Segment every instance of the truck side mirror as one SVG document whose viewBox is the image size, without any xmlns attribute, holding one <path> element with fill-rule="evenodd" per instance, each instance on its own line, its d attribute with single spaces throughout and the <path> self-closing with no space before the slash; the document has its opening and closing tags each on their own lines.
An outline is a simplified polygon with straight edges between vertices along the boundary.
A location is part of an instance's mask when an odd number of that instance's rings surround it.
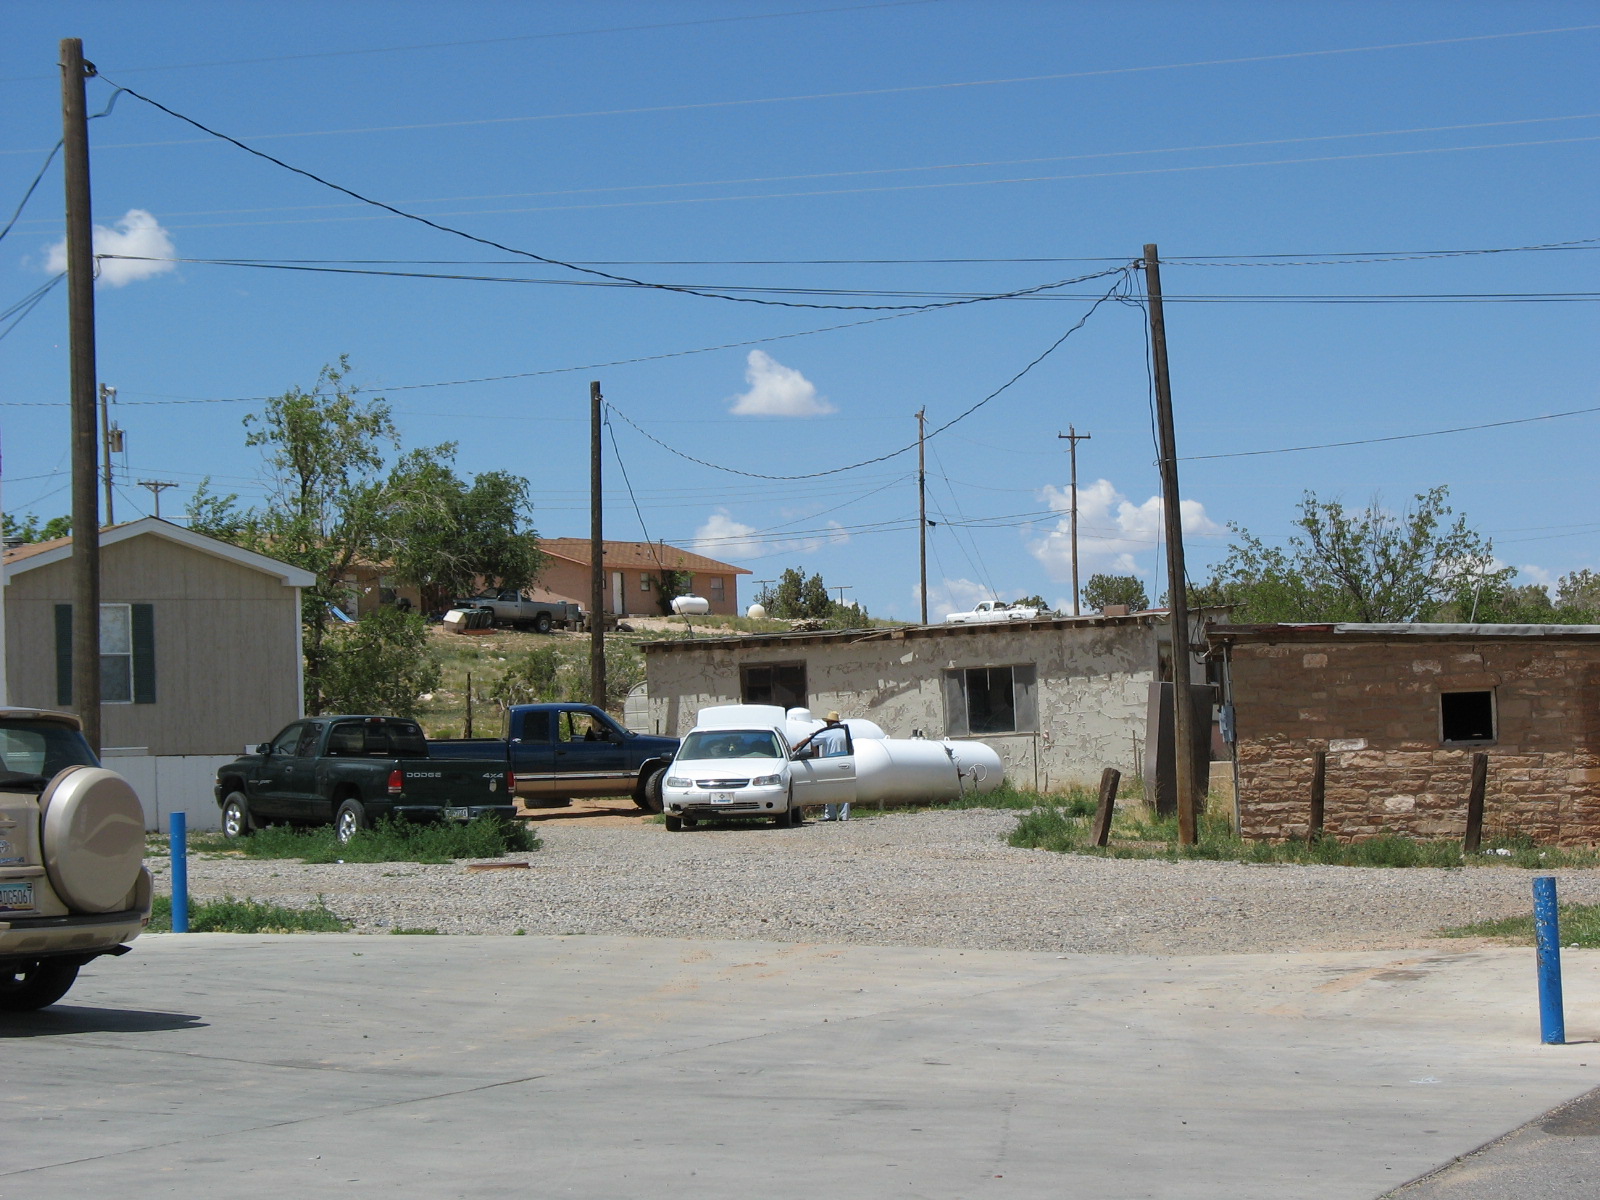
<svg viewBox="0 0 1600 1200">
<path fill-rule="evenodd" d="M 261 743 L 256 746 L 254 752 L 259 755 L 268 756 L 272 753 L 272 747 L 271 743 Z"/>
</svg>

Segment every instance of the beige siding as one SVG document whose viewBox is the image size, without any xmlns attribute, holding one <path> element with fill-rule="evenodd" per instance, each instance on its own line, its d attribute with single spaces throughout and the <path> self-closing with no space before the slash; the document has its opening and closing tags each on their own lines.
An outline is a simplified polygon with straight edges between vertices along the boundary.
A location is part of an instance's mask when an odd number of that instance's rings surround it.
<svg viewBox="0 0 1600 1200">
<path fill-rule="evenodd" d="M 145 748 L 155 755 L 229 754 L 266 738 L 299 713 L 297 640 L 299 624 L 298 592 L 273 576 L 151 534 L 105 546 L 102 557 L 102 598 L 104 603 L 149 603 L 153 605 L 156 699 L 154 704 L 110 704 L 103 708 L 103 745 Z M 13 704 L 56 708 L 54 605 L 71 601 L 71 560 L 38 567 L 13 576 L 6 591 L 8 686 Z"/>
<path fill-rule="evenodd" d="M 1145 742 L 1147 697 L 1154 675 L 1156 630 L 1148 624 L 1058 623 L 1033 626 L 911 631 L 854 639 L 761 639 L 768 644 L 750 645 L 730 640 L 699 644 L 645 643 L 651 730 L 678 737 L 689 731 L 702 707 L 740 702 L 741 666 L 803 661 L 806 665 L 808 706 L 818 714 L 834 709 L 846 716 L 871 718 L 893 737 L 908 737 L 918 730 L 935 739 L 946 736 L 950 728 L 942 686 L 946 669 L 1031 664 L 1036 667 L 1039 728 L 1035 734 L 984 736 L 1007 763 L 1008 778 L 1022 785 L 1056 788 L 1093 782 L 1106 765 L 1130 775 L 1138 770 Z"/>
</svg>

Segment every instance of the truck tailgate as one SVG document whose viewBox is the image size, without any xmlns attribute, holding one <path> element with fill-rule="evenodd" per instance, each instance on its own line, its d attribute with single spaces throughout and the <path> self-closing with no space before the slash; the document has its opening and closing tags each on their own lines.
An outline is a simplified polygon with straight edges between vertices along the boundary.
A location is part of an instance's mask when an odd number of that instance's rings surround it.
<svg viewBox="0 0 1600 1200">
<path fill-rule="evenodd" d="M 435 805 L 456 807 L 512 804 L 513 798 L 507 787 L 507 767 L 505 761 L 486 758 L 476 759 L 431 758 L 425 759 L 400 759 L 394 764 L 401 777 L 401 800 L 407 804 Z"/>
</svg>

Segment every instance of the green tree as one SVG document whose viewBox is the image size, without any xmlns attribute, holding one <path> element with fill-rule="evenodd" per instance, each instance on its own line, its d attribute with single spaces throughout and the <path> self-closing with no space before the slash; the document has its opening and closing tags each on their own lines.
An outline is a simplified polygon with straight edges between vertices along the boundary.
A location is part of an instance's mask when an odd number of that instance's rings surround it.
<svg viewBox="0 0 1600 1200">
<path fill-rule="evenodd" d="M 1339 500 L 1325 501 L 1305 492 L 1295 524 L 1300 531 L 1282 548 L 1271 546 L 1237 525 L 1231 526 L 1238 539 L 1203 591 L 1206 600 L 1236 605 L 1236 619 L 1247 622 L 1403 622 L 1435 620 L 1475 592 L 1505 588 L 1516 570 L 1493 567 L 1492 545 L 1467 526 L 1465 517 L 1450 518 L 1447 487 L 1439 486 L 1415 496 L 1413 506 L 1398 514 L 1383 508 L 1377 498 L 1363 510 L 1347 510 Z"/>
<path fill-rule="evenodd" d="M 438 688 L 442 669 L 428 649 L 428 625 L 420 615 L 381 607 L 358 622 L 329 631 L 324 639 L 319 691 L 324 711 L 386 714 L 413 717 L 418 714 L 421 694 Z"/>
<path fill-rule="evenodd" d="M 37 516 L 30 513 L 21 524 L 9 512 L 0 517 L 0 534 L 5 540 L 29 543 L 48 541 L 67 536 L 71 533 L 71 518 L 69 514 L 49 519 L 41 525 Z"/>
<path fill-rule="evenodd" d="M 586 652 L 551 645 L 535 648 L 510 664 L 489 687 L 489 696 L 504 708 L 516 704 L 560 701 L 586 703 L 590 698 L 589 660 Z M 634 645 L 614 640 L 606 646 L 606 710 L 619 715 L 630 691 L 645 680 L 643 656 Z"/>
<path fill-rule="evenodd" d="M 805 575 L 802 568 L 786 568 L 774 585 L 770 585 L 757 594 L 756 601 L 766 608 L 769 616 L 790 620 L 820 620 L 841 628 L 863 628 L 868 622 L 867 612 L 860 603 L 842 604 L 831 598 L 820 574 Z"/>
<path fill-rule="evenodd" d="M 390 565 L 396 578 L 420 588 L 426 609 L 438 608 L 453 598 L 471 594 L 482 580 L 491 586 L 519 589 L 533 582 L 544 562 L 537 535 L 529 523 L 531 512 L 527 480 L 502 471 L 483 472 L 465 482 L 454 472 L 455 442 L 406 453 L 386 479 L 382 514 L 375 536 L 378 558 Z"/>
<path fill-rule="evenodd" d="M 1082 603 L 1095 612 L 1103 612 L 1110 605 L 1127 605 L 1130 612 L 1147 609 L 1150 603 L 1143 584 L 1136 576 L 1128 575 L 1094 574 L 1088 580 L 1081 593 Z"/>
<path fill-rule="evenodd" d="M 1556 603 L 1562 609 L 1590 615 L 1600 614 L 1600 576 L 1588 569 L 1582 569 L 1560 577 L 1557 584 Z"/>
<path fill-rule="evenodd" d="M 692 583 L 692 573 L 662 567 L 652 578 L 657 602 L 663 615 L 672 615 L 671 602 L 678 597 L 689 594 Z"/>
</svg>

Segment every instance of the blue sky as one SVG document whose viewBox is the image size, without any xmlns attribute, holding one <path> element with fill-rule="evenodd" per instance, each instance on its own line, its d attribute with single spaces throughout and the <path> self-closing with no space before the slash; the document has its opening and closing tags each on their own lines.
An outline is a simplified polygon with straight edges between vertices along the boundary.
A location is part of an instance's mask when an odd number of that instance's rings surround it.
<svg viewBox="0 0 1600 1200">
<path fill-rule="evenodd" d="M 99 367 L 127 436 L 115 516 L 151 511 L 141 480 L 170 480 L 162 514 L 174 515 L 202 477 L 252 503 L 264 497 L 260 453 L 244 445 L 245 398 L 280 393 L 346 353 L 363 388 L 390 401 L 408 447 L 456 440 L 462 470 L 508 469 L 531 479 L 542 534 L 587 535 L 588 381 L 601 380 L 636 512 L 610 444 L 606 447 L 608 537 L 664 539 L 752 569 L 758 581 L 799 565 L 882 617 L 918 615 L 915 452 L 810 479 L 756 479 L 689 460 L 770 476 L 806 476 L 889 454 L 914 442 L 919 407 L 937 429 L 1003 386 L 1074 327 L 1118 276 L 930 311 L 885 308 L 1020 291 L 1126 266 L 1152 241 L 1161 249 L 1191 577 L 1225 554 L 1230 521 L 1272 541 L 1287 538 L 1301 493 L 1397 506 L 1437 483 L 1529 581 L 1599 565 L 1591 458 L 1598 413 L 1390 443 L 1234 458 L 1203 457 L 1443 430 L 1593 408 L 1597 240 L 1575 247 L 1429 258 L 1420 252 L 1545 246 L 1597 238 L 1600 3 L 833 3 L 42 4 L 10 4 L 0 60 L 0 221 L 10 214 L 59 134 L 58 39 L 77 35 L 104 76 L 88 86 L 96 112 L 120 84 L 328 181 L 513 249 L 642 281 L 720 292 L 716 298 L 627 285 L 511 254 L 390 215 L 219 141 L 127 94 L 91 128 L 95 220 L 118 251 L 201 262 L 108 262 L 98 295 Z M 1133 571 L 1161 593 L 1143 308 L 1113 298 L 1019 380 L 929 442 L 930 597 L 935 614 L 996 593 L 1070 603 L 1065 430 L 1078 428 L 1082 572 Z M 0 423 L 6 509 L 48 517 L 68 510 L 65 288 L 56 288 L 0 341 Z M 0 308 L 47 282 L 62 227 L 59 161 L 0 247 Z M 277 269 L 289 263 L 474 280 Z"/>
</svg>

